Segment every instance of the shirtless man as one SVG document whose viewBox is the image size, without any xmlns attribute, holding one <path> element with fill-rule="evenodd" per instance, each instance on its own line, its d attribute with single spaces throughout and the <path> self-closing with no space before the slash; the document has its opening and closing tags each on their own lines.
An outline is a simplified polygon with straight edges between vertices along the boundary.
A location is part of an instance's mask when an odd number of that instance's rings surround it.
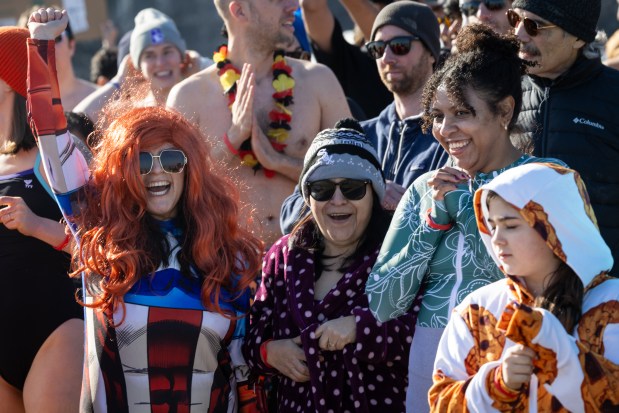
<svg viewBox="0 0 619 413">
<path fill-rule="evenodd" d="M 293 190 L 301 170 L 303 157 L 311 142 L 320 130 L 334 125 L 337 120 L 351 115 L 341 87 L 332 72 L 324 66 L 310 62 L 287 58 L 286 62 L 292 68 L 294 104 L 287 107 L 293 113 L 283 152 L 275 150 L 266 135 L 270 127 L 269 113 L 275 108 L 272 70 L 274 45 L 288 42 L 293 35 L 294 12 L 298 6 L 298 0 L 215 0 L 215 5 L 226 26 L 228 33 L 228 59 L 242 74 L 237 83 L 236 99 L 232 107 L 228 108 L 228 97 L 224 92 L 216 64 L 176 85 L 170 93 L 167 104 L 197 122 L 211 145 L 214 158 L 220 160 L 225 173 L 231 176 L 239 186 L 243 207 L 254 216 L 252 230 L 269 246 L 281 236 L 279 228 L 279 215 L 282 202 Z M 250 141 L 254 156 L 260 165 L 259 169 L 241 164 L 241 159 L 235 154 L 246 139 Z M 276 172 L 272 177 L 265 174 L 268 170 Z"/>
</svg>

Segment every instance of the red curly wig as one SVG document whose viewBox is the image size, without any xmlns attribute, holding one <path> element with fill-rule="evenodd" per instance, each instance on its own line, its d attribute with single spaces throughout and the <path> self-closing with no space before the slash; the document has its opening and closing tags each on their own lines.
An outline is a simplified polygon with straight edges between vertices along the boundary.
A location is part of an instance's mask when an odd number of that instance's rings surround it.
<svg viewBox="0 0 619 413">
<path fill-rule="evenodd" d="M 80 247 L 77 256 L 77 268 L 73 275 L 83 272 L 87 278 L 88 289 L 94 300 L 91 307 L 114 311 L 120 303 L 124 308 L 123 297 L 140 278 L 153 273 L 163 261 L 161 255 L 153 245 L 152 220 L 146 210 L 146 190 L 139 173 L 139 152 L 168 143 L 184 152 L 188 159 L 185 171 L 183 192 L 179 201 L 178 219 L 183 223 L 184 236 L 179 257 L 192 265 L 203 278 L 201 299 L 207 309 L 226 315 L 219 305 L 222 288 L 240 294 L 248 288 L 258 273 L 263 245 L 239 221 L 238 193 L 232 184 L 216 172 L 206 144 L 199 130 L 179 114 L 164 108 L 150 107 L 132 109 L 118 117 L 105 132 L 96 149 L 92 170 L 92 177 L 78 221 L 80 228 Z M 233 280 L 233 273 L 238 279 Z"/>
</svg>

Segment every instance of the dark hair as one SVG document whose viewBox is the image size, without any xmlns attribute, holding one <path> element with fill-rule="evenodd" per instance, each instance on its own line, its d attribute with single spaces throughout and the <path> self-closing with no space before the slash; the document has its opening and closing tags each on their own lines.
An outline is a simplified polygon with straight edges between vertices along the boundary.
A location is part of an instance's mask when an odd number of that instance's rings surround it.
<svg viewBox="0 0 619 413">
<path fill-rule="evenodd" d="M 546 309 L 556 316 L 565 328 L 567 332 L 571 334 L 581 318 L 582 312 L 582 305 L 584 294 L 584 286 L 582 281 L 570 266 L 562 261 L 557 269 L 550 277 L 546 287 L 542 293 L 535 299 L 534 306 L 541 308 Z"/>
<path fill-rule="evenodd" d="M 571 334 L 581 318 L 582 312 L 582 305 L 584 294 L 584 286 L 582 281 L 571 267 L 568 266 L 565 262 L 561 261 L 557 269 L 551 274 L 545 288 L 541 294 L 537 296 L 534 302 L 534 306 L 548 310 L 562 323 L 567 332 Z M 493 199 L 501 197 L 495 191 L 489 191 L 486 200 L 486 206 Z"/>
<path fill-rule="evenodd" d="M 110 80 L 117 74 L 118 68 L 118 52 L 116 49 L 100 48 L 93 56 L 91 60 L 90 80 L 94 83 L 97 83 L 99 76 L 103 76 Z"/>
<path fill-rule="evenodd" d="M 67 21 L 67 26 L 65 30 L 67 37 L 71 42 L 72 39 L 73 41 L 75 37 L 71 27 L 70 21 Z M 57 8 L 62 10 L 62 8 L 59 7 Z"/>
<path fill-rule="evenodd" d="M 369 254 L 382 242 L 387 232 L 392 217 L 391 213 L 383 209 L 376 193 L 372 191 L 373 202 L 371 216 L 367 227 L 356 249 L 350 256 L 344 257 L 343 264 L 338 270 L 344 273 L 357 257 Z M 303 218 L 295 226 L 290 235 L 290 243 L 296 247 L 304 249 L 316 255 L 318 259 L 315 262 L 316 273 L 319 274 L 324 268 L 322 263 L 322 259 L 327 258 L 335 258 L 324 255 L 324 237 L 314 219 L 312 213 L 306 213 L 308 207 L 305 207 L 302 214 Z M 307 238 L 312 240 L 308 243 Z"/>
<path fill-rule="evenodd" d="M 456 39 L 457 52 L 450 56 L 439 70 L 434 73 L 424 87 L 422 98 L 422 105 L 424 109 L 423 120 L 423 127 L 426 132 L 432 128 L 433 119 L 430 112 L 438 88 L 443 85 L 454 104 L 466 108 L 475 114 L 475 109 L 466 101 L 465 92 L 469 87 L 475 90 L 486 102 L 493 113 L 498 113 L 497 104 L 506 97 L 512 96 L 515 102 L 513 116 L 508 127 L 513 129 L 521 109 L 522 99 L 521 77 L 528 66 L 526 62 L 518 57 L 519 41 L 514 35 L 500 35 L 488 26 L 481 24 L 475 24 L 467 26 L 461 30 Z"/>
<path fill-rule="evenodd" d="M 65 112 L 65 117 L 67 121 L 67 127 L 70 132 L 74 135 L 81 139 L 87 146 L 92 147 L 94 143 L 89 136 L 95 131 L 94 123 L 89 119 L 87 115 L 81 112 L 78 113 L 74 112 Z"/>
<path fill-rule="evenodd" d="M 4 145 L 4 147 L 0 148 L 0 153 L 5 154 L 15 154 L 21 150 L 28 150 L 36 146 L 36 141 L 33 133 L 28 123 L 27 116 L 26 98 L 17 93 L 14 93 L 12 127 L 10 132 L 12 139 Z"/>
</svg>

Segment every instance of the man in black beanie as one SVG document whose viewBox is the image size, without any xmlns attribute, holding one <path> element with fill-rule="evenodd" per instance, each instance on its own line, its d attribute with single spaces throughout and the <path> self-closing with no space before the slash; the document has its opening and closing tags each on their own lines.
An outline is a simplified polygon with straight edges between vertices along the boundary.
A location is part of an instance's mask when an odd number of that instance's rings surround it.
<svg viewBox="0 0 619 413">
<path fill-rule="evenodd" d="M 580 173 L 587 187 L 590 198 L 602 235 L 612 251 L 616 261 L 619 257 L 619 173 L 616 168 L 619 163 L 619 71 L 605 66 L 600 62 L 603 43 L 598 40 L 596 25 L 600 14 L 601 0 L 514 0 L 513 7 L 507 14 L 509 21 L 521 43 L 520 57 L 532 63 L 529 74 L 523 78 L 523 107 L 518 121 L 524 133 L 519 146 L 532 151 L 535 156 L 559 158 Z M 611 273 L 618 275 L 617 264 Z"/>
</svg>

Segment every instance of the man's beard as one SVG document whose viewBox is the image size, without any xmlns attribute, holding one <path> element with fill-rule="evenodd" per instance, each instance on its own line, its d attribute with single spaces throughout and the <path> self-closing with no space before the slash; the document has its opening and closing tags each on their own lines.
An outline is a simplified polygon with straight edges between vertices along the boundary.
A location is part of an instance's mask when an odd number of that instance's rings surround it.
<svg viewBox="0 0 619 413">
<path fill-rule="evenodd" d="M 404 75 L 400 79 L 394 80 L 387 80 L 381 72 L 381 79 L 389 91 L 395 94 L 404 95 L 404 96 L 414 94 L 424 86 L 431 74 L 427 72 L 430 70 L 425 68 L 429 67 L 427 61 L 428 57 L 424 55 L 415 65 L 405 72 L 401 73 Z"/>
</svg>

